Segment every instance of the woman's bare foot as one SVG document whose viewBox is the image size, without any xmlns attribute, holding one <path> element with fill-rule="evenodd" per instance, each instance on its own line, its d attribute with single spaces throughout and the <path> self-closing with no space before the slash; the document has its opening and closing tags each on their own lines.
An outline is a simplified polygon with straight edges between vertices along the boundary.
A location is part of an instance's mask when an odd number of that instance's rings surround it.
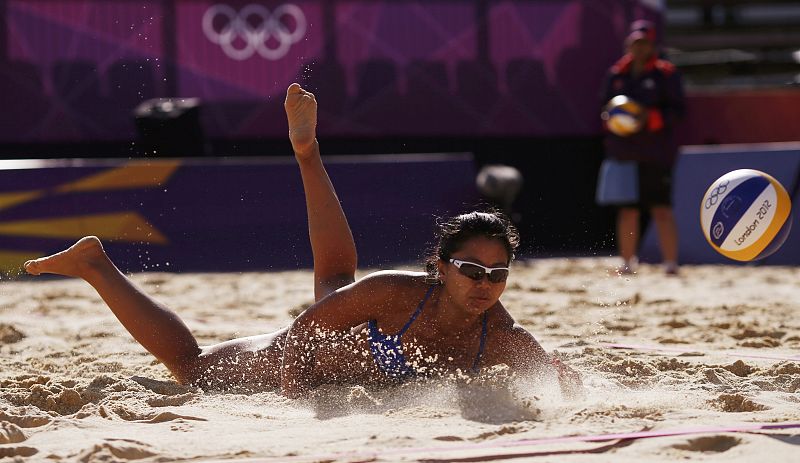
<svg viewBox="0 0 800 463">
<path fill-rule="evenodd" d="M 27 261 L 24 265 L 25 270 L 32 275 L 38 275 L 45 273 L 76 277 L 83 277 L 88 270 L 103 262 L 107 259 L 101 243 L 97 237 L 93 236 L 88 236 L 83 238 L 67 249 L 58 253 L 45 257 L 33 260 Z"/>
<path fill-rule="evenodd" d="M 284 105 L 288 120 L 289 136 L 296 157 L 300 160 L 307 159 L 314 155 L 316 143 L 317 105 L 314 94 L 305 90 L 297 83 L 293 83 L 288 88 Z"/>
</svg>

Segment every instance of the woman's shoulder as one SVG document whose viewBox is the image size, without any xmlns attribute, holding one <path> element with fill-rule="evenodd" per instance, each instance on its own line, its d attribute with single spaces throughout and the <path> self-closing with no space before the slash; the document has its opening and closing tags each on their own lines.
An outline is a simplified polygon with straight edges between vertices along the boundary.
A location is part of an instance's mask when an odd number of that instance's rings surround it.
<svg viewBox="0 0 800 463">
<path fill-rule="evenodd" d="M 431 284 L 429 277 L 426 273 L 422 272 L 395 270 L 380 270 L 369 274 L 365 276 L 360 280 L 371 284 L 388 285 L 401 289 L 414 289 L 423 287 Z"/>
<path fill-rule="evenodd" d="M 398 271 L 390 270 L 388 271 L 379 271 L 371 273 L 358 280 L 353 286 L 358 287 L 357 294 L 371 302 L 372 306 L 372 319 L 378 320 L 379 324 L 386 326 L 388 317 L 389 327 L 396 317 L 406 318 L 405 308 L 413 309 L 431 285 L 426 273 L 420 272 Z"/>
<path fill-rule="evenodd" d="M 430 280 L 426 273 L 420 272 L 389 270 L 381 270 L 366 275 L 355 282 L 352 286 L 353 291 L 358 294 L 362 294 L 370 297 L 376 300 L 391 300 L 404 299 L 407 297 L 416 297 L 418 293 L 424 293 L 431 284 Z"/>
<path fill-rule="evenodd" d="M 520 326 L 504 306 L 499 302 L 489 309 L 487 315 L 487 322 L 492 331 L 498 334 L 506 334 L 512 332 Z"/>
<path fill-rule="evenodd" d="M 529 368 L 530 364 L 540 364 L 546 358 L 546 354 L 532 333 L 522 325 L 516 322 L 502 305 L 498 305 L 489 310 L 489 326 L 487 350 L 487 362 L 505 363 L 514 368 L 518 367 Z"/>
</svg>

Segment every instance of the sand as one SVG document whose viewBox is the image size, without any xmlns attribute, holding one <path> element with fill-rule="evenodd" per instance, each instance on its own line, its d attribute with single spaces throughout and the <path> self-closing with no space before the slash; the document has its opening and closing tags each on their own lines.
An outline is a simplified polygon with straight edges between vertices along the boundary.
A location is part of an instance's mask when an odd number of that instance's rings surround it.
<svg viewBox="0 0 800 463">
<path fill-rule="evenodd" d="M 84 462 L 255 459 L 270 461 L 672 461 L 683 459 L 744 462 L 767 458 L 772 462 L 800 460 L 800 428 L 749 433 L 711 432 L 626 441 L 592 442 L 530 442 L 549 437 L 800 422 L 800 362 L 782 359 L 800 356 L 800 268 L 713 266 L 684 267 L 679 278 L 666 278 L 657 267 L 644 266 L 637 276 L 609 276 L 613 258 L 551 259 L 516 263 L 502 300 L 519 322 L 535 334 L 548 351 L 554 351 L 584 375 L 586 398 L 563 400 L 551 378 L 515 379 L 499 368 L 470 384 L 446 379 L 382 390 L 359 386 L 322 388 L 309 400 L 291 401 L 272 391 L 213 393 L 175 384 L 167 370 L 131 338 L 88 285 L 78 280 L 30 278 L 0 281 L 0 461 L 79 461 Z M 280 328 L 311 302 L 311 273 L 301 272 L 221 274 L 135 274 L 133 280 L 181 315 L 203 345 Z M 639 349 L 614 349 L 607 344 L 638 345 Z"/>
</svg>

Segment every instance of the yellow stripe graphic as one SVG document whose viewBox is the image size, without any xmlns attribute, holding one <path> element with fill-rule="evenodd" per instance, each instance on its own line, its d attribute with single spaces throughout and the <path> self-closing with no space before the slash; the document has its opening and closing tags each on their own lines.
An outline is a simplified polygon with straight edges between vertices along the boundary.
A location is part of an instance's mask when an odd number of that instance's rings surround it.
<svg viewBox="0 0 800 463">
<path fill-rule="evenodd" d="M 112 169 L 71 182 L 58 187 L 54 191 L 58 193 L 63 193 L 84 191 L 130 189 L 134 188 L 153 187 L 165 184 L 180 165 L 180 161 L 133 161 L 124 166 Z"/>
<path fill-rule="evenodd" d="M 0 210 L 9 208 L 19 204 L 33 200 L 43 196 L 44 192 L 40 191 L 30 191 L 26 192 L 8 192 L 0 193 Z"/>
<path fill-rule="evenodd" d="M 180 161 L 133 161 L 126 165 L 118 168 L 108 170 L 53 188 L 52 193 L 60 194 L 84 191 L 109 190 L 129 189 L 160 186 L 166 183 L 180 165 Z M 33 190 L 17 192 L 0 192 L 0 211 L 17 205 L 43 197 L 47 192 L 43 190 Z"/>
<path fill-rule="evenodd" d="M 76 239 L 88 235 L 95 235 L 102 239 L 116 240 L 128 242 L 141 242 L 165 245 L 169 242 L 167 238 L 145 220 L 138 212 L 132 211 L 114 213 L 29 220 L 0 223 L 0 235 L 5 235 L 48 238 Z"/>
</svg>

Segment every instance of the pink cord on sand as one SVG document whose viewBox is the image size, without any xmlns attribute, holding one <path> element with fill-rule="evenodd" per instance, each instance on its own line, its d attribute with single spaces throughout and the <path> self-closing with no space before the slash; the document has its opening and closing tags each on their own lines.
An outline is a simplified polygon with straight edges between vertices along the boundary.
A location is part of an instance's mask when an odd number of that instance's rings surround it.
<svg viewBox="0 0 800 463">
<path fill-rule="evenodd" d="M 324 454 L 256 458 L 248 459 L 237 459 L 236 462 L 257 463 L 286 462 L 349 459 L 358 459 L 365 461 L 394 455 L 429 454 L 437 453 L 489 449 L 509 448 L 550 444 L 578 442 L 600 442 L 614 440 L 625 440 L 714 433 L 724 433 L 747 432 L 800 428 L 800 422 L 796 423 L 768 424 L 746 424 L 727 426 L 698 427 L 621 433 L 569 436 L 529 439 L 500 442 L 490 442 L 450 446 L 428 447 L 417 447 L 355 451 Z M 231 460 L 212 460 L 203 463 L 227 463 Z"/>
</svg>

